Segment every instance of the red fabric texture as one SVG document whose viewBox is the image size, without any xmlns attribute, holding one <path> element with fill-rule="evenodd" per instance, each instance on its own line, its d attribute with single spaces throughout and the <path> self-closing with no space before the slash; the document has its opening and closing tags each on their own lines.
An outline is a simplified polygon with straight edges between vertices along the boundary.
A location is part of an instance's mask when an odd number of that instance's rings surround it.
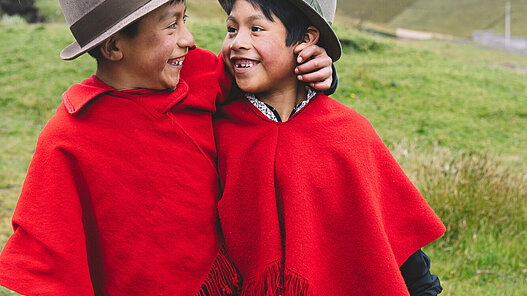
<svg viewBox="0 0 527 296">
<path fill-rule="evenodd" d="M 215 131 L 218 150 L 218 165 L 223 194 L 218 206 L 219 213 L 228 252 L 243 277 L 243 295 L 409 295 L 399 268 L 411 254 L 441 236 L 445 230 L 444 226 L 402 170 L 369 122 L 357 112 L 326 96 L 320 94 L 286 123 L 272 122 L 243 97 L 219 109 L 215 119 Z"/>
<path fill-rule="evenodd" d="M 222 241 L 217 222 L 217 204 L 219 192 L 212 118 L 216 99 L 223 99 L 231 84 L 217 55 L 195 48 L 187 57 L 179 86 L 174 92 L 144 90 L 116 91 L 93 76 L 65 91 L 62 104 L 41 133 L 13 218 L 14 233 L 5 246 L 0 257 L 0 285 L 26 295 L 196 295 L 205 281 L 210 285 L 215 283 L 207 278 L 210 270 L 226 284 L 221 289 L 235 286 L 237 279 L 232 267 L 220 251 Z"/>
</svg>

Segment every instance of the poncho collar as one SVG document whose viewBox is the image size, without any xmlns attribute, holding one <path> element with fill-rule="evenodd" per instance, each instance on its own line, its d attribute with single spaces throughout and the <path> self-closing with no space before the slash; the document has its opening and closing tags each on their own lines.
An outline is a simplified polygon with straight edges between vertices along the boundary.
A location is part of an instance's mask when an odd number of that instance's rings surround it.
<svg viewBox="0 0 527 296">
<path fill-rule="evenodd" d="M 175 90 L 160 90 L 138 89 L 119 91 L 101 81 L 94 74 L 90 78 L 86 79 L 79 84 L 72 85 L 62 96 L 63 102 L 69 114 L 75 115 L 85 106 L 90 102 L 101 95 L 105 94 L 134 100 L 141 104 L 150 107 L 163 114 L 167 112 L 187 96 L 190 88 L 186 82 L 181 79 Z"/>
<path fill-rule="evenodd" d="M 278 113 L 272 106 L 265 103 L 257 98 L 255 94 L 251 93 L 244 93 L 245 98 L 248 100 L 264 115 L 271 120 L 277 122 L 283 122 Z M 291 117 L 305 107 L 317 94 L 314 90 L 307 86 L 306 85 L 307 94 L 306 99 L 301 102 L 295 106 L 291 112 L 289 117 Z"/>
</svg>

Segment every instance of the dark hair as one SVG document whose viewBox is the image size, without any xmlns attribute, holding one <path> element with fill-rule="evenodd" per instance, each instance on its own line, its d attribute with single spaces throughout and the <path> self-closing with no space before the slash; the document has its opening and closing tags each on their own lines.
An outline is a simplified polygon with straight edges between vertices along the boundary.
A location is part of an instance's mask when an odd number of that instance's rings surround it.
<svg viewBox="0 0 527 296">
<path fill-rule="evenodd" d="M 305 15 L 296 6 L 285 0 L 245 0 L 252 4 L 254 8 L 259 8 L 263 13 L 267 19 L 274 22 L 273 14 L 283 23 L 287 31 L 286 43 L 287 47 L 300 42 L 304 39 L 304 35 L 311 23 Z M 223 6 L 229 15 L 236 0 L 226 0 Z"/>
<path fill-rule="evenodd" d="M 140 18 L 139 18 L 119 31 L 119 32 L 124 34 L 125 35 L 129 38 L 134 38 L 138 33 L 138 26 L 140 21 L 144 16 Z M 100 51 L 100 45 L 99 45 L 94 48 L 88 51 L 89 55 L 96 59 L 98 59 L 102 58 L 102 55 Z M 166 4 L 171 5 L 175 3 L 178 3 L 185 2 L 185 0 L 171 0 L 166 2 Z"/>
</svg>

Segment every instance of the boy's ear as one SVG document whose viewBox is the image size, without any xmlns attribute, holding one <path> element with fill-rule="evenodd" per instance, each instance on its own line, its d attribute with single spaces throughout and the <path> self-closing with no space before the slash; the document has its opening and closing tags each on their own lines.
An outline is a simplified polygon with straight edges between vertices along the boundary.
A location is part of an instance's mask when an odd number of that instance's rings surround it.
<svg viewBox="0 0 527 296">
<path fill-rule="evenodd" d="M 296 46 L 295 51 L 295 52 L 299 52 L 311 45 L 316 45 L 318 42 L 320 38 L 320 32 L 317 28 L 313 26 L 309 26 L 306 31 L 303 38 L 302 42 L 301 42 Z"/>
<path fill-rule="evenodd" d="M 310 45 L 317 44 L 319 40 L 320 36 L 320 32 L 317 28 L 313 26 L 309 26 L 307 29 L 305 34 L 304 35 L 303 43 L 307 43 Z"/>
<path fill-rule="evenodd" d="M 120 61 L 123 57 L 123 53 L 120 47 L 120 38 L 119 34 L 115 34 L 105 40 L 100 46 L 100 51 L 104 58 L 110 61 L 115 61 L 113 62 Z"/>
</svg>

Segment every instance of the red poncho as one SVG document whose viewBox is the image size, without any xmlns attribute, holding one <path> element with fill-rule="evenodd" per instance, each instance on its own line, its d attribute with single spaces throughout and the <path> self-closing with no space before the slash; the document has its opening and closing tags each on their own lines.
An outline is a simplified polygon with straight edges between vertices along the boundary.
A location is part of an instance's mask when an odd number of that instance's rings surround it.
<svg viewBox="0 0 527 296">
<path fill-rule="evenodd" d="M 243 97 L 221 108 L 215 117 L 215 131 L 218 150 L 218 165 L 223 192 L 218 208 L 228 252 L 243 277 L 243 295 L 409 295 L 399 268 L 410 255 L 442 235 L 446 229 L 401 169 L 369 122 L 355 111 L 323 95 L 318 95 L 303 109 L 285 123 L 272 122 Z"/>
<path fill-rule="evenodd" d="M 202 286 L 212 295 L 221 295 L 237 284 L 235 272 L 220 251 L 222 242 L 217 223 L 218 178 L 215 164 L 216 150 L 212 126 L 212 114 L 215 110 L 215 98 L 220 98 L 232 82 L 225 76 L 223 65 L 213 53 L 196 48 L 187 55 L 180 83 L 174 92 L 141 90 L 117 91 L 92 77 L 70 88 L 63 96 L 63 103 L 41 133 L 13 218 L 14 233 L 5 246 L 0 257 L 0 284 L 25 295 L 185 295 L 195 296 Z"/>
</svg>

